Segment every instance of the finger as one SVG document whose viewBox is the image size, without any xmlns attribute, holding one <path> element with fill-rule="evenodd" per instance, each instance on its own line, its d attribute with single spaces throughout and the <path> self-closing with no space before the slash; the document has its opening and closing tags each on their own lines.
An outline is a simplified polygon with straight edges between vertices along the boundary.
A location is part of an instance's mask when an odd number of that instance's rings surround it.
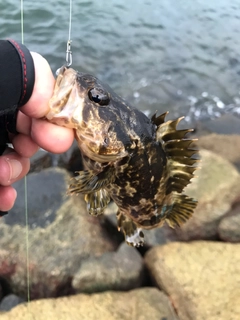
<svg viewBox="0 0 240 320">
<path fill-rule="evenodd" d="M 60 153 L 64 152 L 68 150 L 72 144 L 74 139 L 74 133 L 72 129 L 64 128 L 40 119 L 32 119 L 32 138 L 38 145 L 44 149 L 53 153 Z"/>
<path fill-rule="evenodd" d="M 27 158 L 22 157 L 11 149 L 7 149 L 1 157 L 0 155 L 0 185 L 4 186 L 8 186 L 13 183 L 22 178 L 26 175 L 29 170 L 30 166 L 30 160 Z"/>
<path fill-rule="evenodd" d="M 35 52 L 31 52 L 34 61 L 35 73 L 35 81 L 32 95 L 28 102 L 22 107 L 21 106 L 21 111 L 27 115 L 34 118 L 41 118 L 45 116 L 48 112 L 49 108 L 48 106 L 48 102 L 52 95 L 55 81 L 52 72 L 48 63 L 42 56 Z"/>
<path fill-rule="evenodd" d="M 26 135 L 30 135 L 31 129 L 31 124 L 32 122 L 31 118 L 24 114 L 19 110 L 17 115 L 17 119 L 16 128 L 19 133 L 22 133 Z"/>
<path fill-rule="evenodd" d="M 38 150 L 39 148 L 37 144 L 33 141 L 31 137 L 23 134 L 18 134 L 12 139 L 12 143 L 16 152 L 20 155 L 20 156 L 29 158 L 33 156 Z"/>
<path fill-rule="evenodd" d="M 13 206 L 17 196 L 17 193 L 15 189 L 11 186 L 5 186 L 7 187 L 0 186 L 0 211 L 9 211 Z"/>
</svg>

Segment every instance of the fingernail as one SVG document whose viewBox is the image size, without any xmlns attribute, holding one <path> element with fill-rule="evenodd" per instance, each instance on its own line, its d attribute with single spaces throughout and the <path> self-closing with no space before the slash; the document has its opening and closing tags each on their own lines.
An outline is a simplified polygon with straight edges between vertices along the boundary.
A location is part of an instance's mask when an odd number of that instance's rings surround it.
<svg viewBox="0 0 240 320">
<path fill-rule="evenodd" d="M 10 179 L 8 180 L 16 179 L 21 173 L 23 168 L 21 163 L 17 160 L 13 159 L 6 158 L 8 159 L 6 159 L 10 167 Z"/>
</svg>

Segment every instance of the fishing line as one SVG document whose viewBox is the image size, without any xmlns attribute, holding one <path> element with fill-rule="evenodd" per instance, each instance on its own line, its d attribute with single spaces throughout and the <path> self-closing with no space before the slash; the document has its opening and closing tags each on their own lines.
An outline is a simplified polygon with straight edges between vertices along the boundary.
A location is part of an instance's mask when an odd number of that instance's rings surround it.
<svg viewBox="0 0 240 320">
<path fill-rule="evenodd" d="M 30 273 L 29 269 L 30 265 L 29 260 L 29 238 L 28 217 L 28 207 L 27 186 L 27 176 L 25 176 L 24 179 L 25 199 L 24 198 L 25 206 L 25 228 L 26 240 L 26 256 L 27 282 L 27 301 L 30 302 Z M 72 0 L 69 0 L 69 22 L 68 39 L 67 44 L 66 57 L 67 67 L 71 66 L 72 62 L 71 40 L 72 18 Z M 21 41 L 23 45 L 24 43 L 24 11 L 23 0 L 20 0 L 20 11 L 21 19 L 20 17 L 21 25 Z"/>
<path fill-rule="evenodd" d="M 26 236 L 25 240 L 26 244 L 26 269 L 27 280 L 26 278 L 27 284 L 27 301 L 30 302 L 30 280 L 29 265 L 30 267 L 29 260 L 29 237 L 28 218 L 28 208 L 27 189 L 27 176 L 25 176 L 24 179 L 24 185 L 25 195 L 24 199 L 25 205 L 25 232 Z M 23 0 L 20 0 L 20 9 L 21 19 L 20 17 L 21 23 L 21 41 L 23 45 L 24 43 L 24 18 L 23 14 L 24 10 L 23 5 Z"/>
<path fill-rule="evenodd" d="M 20 11 L 21 19 L 20 17 L 21 27 L 21 41 L 23 45 L 24 43 L 24 31 L 23 26 L 24 28 L 23 23 L 23 0 L 20 0 Z"/>
<path fill-rule="evenodd" d="M 72 63 L 72 59 L 71 42 L 72 42 L 71 37 L 72 21 L 72 0 L 69 0 L 69 24 L 68 37 L 67 46 L 66 55 L 66 59 L 67 67 L 70 67 Z"/>
</svg>

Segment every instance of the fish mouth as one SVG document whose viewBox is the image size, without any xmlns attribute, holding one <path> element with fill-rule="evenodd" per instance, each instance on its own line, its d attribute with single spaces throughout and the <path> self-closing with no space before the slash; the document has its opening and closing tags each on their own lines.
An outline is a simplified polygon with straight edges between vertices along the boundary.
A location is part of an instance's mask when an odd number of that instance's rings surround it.
<svg viewBox="0 0 240 320">
<path fill-rule="evenodd" d="M 49 101 L 49 111 L 45 117 L 50 121 L 58 125 L 77 129 L 82 121 L 82 112 L 84 105 L 84 97 L 81 95 L 77 81 L 77 73 L 74 69 L 63 66 L 59 70 L 52 98 Z"/>
<path fill-rule="evenodd" d="M 101 148 L 101 144 L 100 139 L 97 143 L 97 137 L 94 138 L 96 139 L 92 139 L 92 137 L 86 135 L 82 132 L 79 130 L 76 134 L 78 138 L 77 140 L 80 148 L 81 152 L 91 159 L 100 163 L 116 161 L 128 155 L 124 148 L 109 148 L 104 152 L 102 152 Z"/>
</svg>

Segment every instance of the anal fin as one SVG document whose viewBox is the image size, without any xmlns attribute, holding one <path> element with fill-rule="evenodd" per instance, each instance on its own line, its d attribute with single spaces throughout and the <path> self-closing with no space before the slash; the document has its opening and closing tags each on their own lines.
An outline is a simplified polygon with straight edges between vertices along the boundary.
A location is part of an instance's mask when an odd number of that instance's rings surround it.
<svg viewBox="0 0 240 320">
<path fill-rule="evenodd" d="M 125 240 L 128 245 L 136 247 L 142 246 L 144 242 L 144 235 L 140 228 L 138 228 L 134 221 L 125 215 L 120 212 L 117 213 L 118 225 L 118 229 L 119 231 L 122 230 L 125 236 Z"/>
</svg>

